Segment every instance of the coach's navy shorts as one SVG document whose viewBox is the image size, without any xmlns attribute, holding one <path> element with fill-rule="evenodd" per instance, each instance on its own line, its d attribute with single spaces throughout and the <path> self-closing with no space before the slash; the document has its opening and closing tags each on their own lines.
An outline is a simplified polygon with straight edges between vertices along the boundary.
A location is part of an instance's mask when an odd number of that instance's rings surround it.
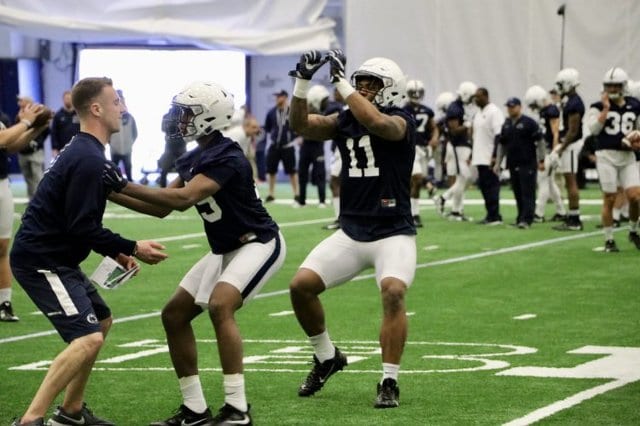
<svg viewBox="0 0 640 426">
<path fill-rule="evenodd" d="M 12 271 L 17 281 L 41 311 L 46 315 L 65 342 L 69 343 L 76 338 L 100 331 L 100 321 L 110 317 L 111 313 L 110 309 L 86 276 L 79 268 L 58 267 L 54 270 L 37 270 L 33 268 L 23 268 L 13 266 Z"/>
<path fill-rule="evenodd" d="M 277 174 L 278 166 L 281 160 L 282 162 L 285 174 L 290 175 L 296 172 L 296 164 L 295 149 L 293 146 L 289 147 L 276 147 L 275 145 L 271 145 L 268 149 L 266 159 L 266 170 L 268 174 Z"/>
</svg>

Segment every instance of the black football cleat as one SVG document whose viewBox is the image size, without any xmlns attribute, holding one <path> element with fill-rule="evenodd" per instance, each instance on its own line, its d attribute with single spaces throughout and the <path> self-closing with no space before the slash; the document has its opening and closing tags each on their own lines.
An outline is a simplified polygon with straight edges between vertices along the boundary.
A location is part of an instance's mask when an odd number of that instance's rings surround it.
<svg viewBox="0 0 640 426">
<path fill-rule="evenodd" d="M 19 321 L 19 316 L 18 318 L 15 314 L 14 316 L 12 305 L 10 301 L 6 301 L 1 304 L 0 305 L 0 321 L 5 322 L 15 322 Z"/>
<path fill-rule="evenodd" d="M 243 425 L 252 425 L 252 420 L 249 412 L 250 408 L 245 412 L 239 410 L 229 404 L 226 403 L 219 411 L 213 419 L 206 423 L 207 426 L 220 426 Z M 187 423 L 183 423 L 185 426 Z"/>
<path fill-rule="evenodd" d="M 207 425 L 212 418 L 211 412 L 208 407 L 203 413 L 196 413 L 184 405 L 182 403 L 172 417 L 163 420 L 150 423 L 149 426 L 171 426 L 190 425 L 194 426 Z"/>
<path fill-rule="evenodd" d="M 629 241 L 633 243 L 636 247 L 636 248 L 640 250 L 640 235 L 636 232 L 630 232 L 628 236 Z"/>
<path fill-rule="evenodd" d="M 604 251 L 607 252 L 619 252 L 619 250 L 614 240 L 607 240 L 605 243 Z"/>
<path fill-rule="evenodd" d="M 397 381 L 391 378 L 387 378 L 383 380 L 383 382 L 377 384 L 377 397 L 374 404 L 374 408 L 394 408 L 399 406 L 399 388 L 397 384 Z"/>
<path fill-rule="evenodd" d="M 315 354 L 313 357 L 314 366 L 298 390 L 298 395 L 302 397 L 311 396 L 321 389 L 329 378 L 338 371 L 342 370 L 348 364 L 346 356 L 341 353 L 337 347 L 335 349 L 335 355 L 333 358 L 320 363 Z"/>
</svg>

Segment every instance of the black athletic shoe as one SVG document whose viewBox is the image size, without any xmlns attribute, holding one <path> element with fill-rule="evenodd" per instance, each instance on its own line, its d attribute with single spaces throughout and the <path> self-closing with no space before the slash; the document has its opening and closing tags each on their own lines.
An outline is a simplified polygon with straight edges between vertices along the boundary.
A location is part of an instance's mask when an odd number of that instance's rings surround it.
<svg viewBox="0 0 640 426">
<path fill-rule="evenodd" d="M 271 202 L 275 201 L 275 197 L 271 195 L 269 195 L 265 198 L 265 202 Z"/>
<path fill-rule="evenodd" d="M 533 222 L 538 223 L 543 223 L 545 222 L 545 218 L 542 216 L 534 215 Z"/>
<path fill-rule="evenodd" d="M 248 425 L 252 425 L 252 421 L 251 417 L 249 413 L 250 408 L 245 412 L 243 412 L 230 405 L 225 403 L 225 405 L 221 408 L 216 416 L 206 424 L 207 426 Z M 188 423 L 183 423 L 184 426 Z"/>
<path fill-rule="evenodd" d="M 559 225 L 553 227 L 552 229 L 559 231 L 581 231 L 583 230 L 583 226 L 582 222 L 578 219 L 574 219 L 568 218 L 567 220 Z"/>
<path fill-rule="evenodd" d="M 640 250 L 640 235 L 636 232 L 630 232 L 628 238 L 630 242 L 634 243 L 635 247 Z"/>
<path fill-rule="evenodd" d="M 52 417 L 48 420 L 47 425 L 50 426 L 75 426 L 80 425 L 87 426 L 91 425 L 98 426 L 115 426 L 114 422 L 96 417 L 90 409 L 83 402 L 83 406 L 79 413 L 71 414 L 67 412 L 60 406 L 55 410 Z"/>
<path fill-rule="evenodd" d="M 1 304 L 0 305 L 0 321 L 7 322 L 15 322 L 19 321 L 19 317 L 15 316 L 13 312 L 12 306 L 10 301 L 6 301 Z"/>
<path fill-rule="evenodd" d="M 340 229 L 341 227 L 339 220 L 336 219 L 335 221 L 329 224 L 322 227 L 322 229 L 329 230 L 333 230 Z"/>
<path fill-rule="evenodd" d="M 619 250 L 614 240 L 607 240 L 605 243 L 604 251 L 607 252 L 619 252 Z"/>
<path fill-rule="evenodd" d="M 374 408 L 394 408 L 399 406 L 399 394 L 400 392 L 396 380 L 389 378 L 385 378 L 381 384 L 379 382 L 377 385 L 377 397 L 374 404 Z"/>
<path fill-rule="evenodd" d="M 44 420 L 43 418 L 39 418 L 35 420 L 31 421 L 27 423 L 22 423 L 20 418 L 15 418 L 11 424 L 11 426 L 45 426 Z"/>
<path fill-rule="evenodd" d="M 419 215 L 414 215 L 416 216 L 413 216 L 414 225 L 416 228 L 420 228 L 423 227 L 423 223 L 422 225 L 421 219 Z"/>
<path fill-rule="evenodd" d="M 173 416 L 165 420 L 150 423 L 149 426 L 175 426 L 186 425 L 195 426 L 206 425 L 213 418 L 208 407 L 203 413 L 196 413 L 184 405 L 182 403 Z"/>
<path fill-rule="evenodd" d="M 566 215 L 562 215 L 557 213 L 555 214 L 554 214 L 550 220 L 550 221 L 555 222 L 562 222 L 566 221 L 567 217 Z"/>
<path fill-rule="evenodd" d="M 302 397 L 310 396 L 321 390 L 324 385 L 331 375 L 343 369 L 348 364 L 346 356 L 341 353 L 337 347 L 335 349 L 335 355 L 333 358 L 320 363 L 315 354 L 313 357 L 314 366 L 303 383 L 298 390 L 298 395 Z"/>
</svg>

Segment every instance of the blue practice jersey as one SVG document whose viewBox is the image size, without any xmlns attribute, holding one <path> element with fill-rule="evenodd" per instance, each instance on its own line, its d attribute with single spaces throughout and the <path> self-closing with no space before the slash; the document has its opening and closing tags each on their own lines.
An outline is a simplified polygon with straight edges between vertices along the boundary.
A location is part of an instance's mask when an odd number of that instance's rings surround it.
<svg viewBox="0 0 640 426">
<path fill-rule="evenodd" d="M 121 253 L 129 255 L 134 251 L 135 241 L 125 239 L 103 227 L 102 221 L 109 189 L 103 184 L 102 175 L 106 161 L 103 145 L 93 136 L 81 131 L 59 154 L 44 175 L 22 218 L 22 223 L 15 237 L 11 254 L 12 262 L 18 262 L 22 265 L 49 268 L 59 266 L 76 267 L 87 258 L 91 250 L 105 256 L 116 257 Z"/>
<path fill-rule="evenodd" d="M 597 136 L 596 150 L 608 149 L 609 150 L 628 150 L 628 147 L 622 145 L 622 140 L 626 134 L 635 129 L 637 121 L 640 116 L 640 102 L 635 98 L 627 96 L 623 105 L 620 106 L 613 102 L 610 102 L 610 108 L 603 128 Z M 603 107 L 601 102 L 596 102 L 590 106 L 601 112 Z"/>
<path fill-rule="evenodd" d="M 548 151 L 551 151 L 553 142 L 553 135 L 551 129 L 550 121 L 553 119 L 556 119 L 560 117 L 560 111 L 554 104 L 550 104 L 540 109 L 539 115 L 540 117 L 540 124 L 542 132 L 544 136 L 545 143 Z"/>
<path fill-rule="evenodd" d="M 580 123 L 578 126 L 578 133 L 576 137 L 575 141 L 582 139 L 582 121 L 585 111 L 584 103 L 581 98 L 578 94 L 572 94 L 567 97 L 566 101 L 562 104 L 562 111 L 563 129 L 560 133 L 560 137 L 564 137 L 569 129 L 569 116 L 575 114 L 579 114 L 580 118 Z"/>
<path fill-rule="evenodd" d="M 265 243 L 277 236 L 278 227 L 261 203 L 256 191 L 251 167 L 242 150 L 236 142 L 218 133 L 213 141 L 204 148 L 199 146 L 183 155 L 176 162 L 176 169 L 183 181 L 188 182 L 197 174 L 202 174 L 218 183 L 221 188 L 217 193 L 203 200 L 195 206 L 203 220 L 205 232 L 212 252 L 216 254 L 223 254 L 235 250 L 245 243 L 253 240 Z"/>
<path fill-rule="evenodd" d="M 425 105 L 408 102 L 403 109 L 412 116 L 416 124 L 416 130 L 417 136 L 416 145 L 423 146 L 427 145 L 432 136 L 431 131 L 432 129 L 428 126 L 429 120 L 433 119 L 434 115 L 433 110 Z"/>
<path fill-rule="evenodd" d="M 412 235 L 416 233 L 411 214 L 409 193 L 411 172 L 415 154 L 415 124 L 412 118 L 399 107 L 381 108 L 382 113 L 401 116 L 407 123 L 405 139 L 397 141 L 389 141 L 370 133 L 368 129 L 357 121 L 350 110 L 342 111 L 338 117 L 338 125 L 336 143 L 342 158 L 340 203 L 340 219 L 342 228 L 347 235 L 358 241 L 373 241 L 394 235 L 407 234 Z"/>
<path fill-rule="evenodd" d="M 446 114 L 446 121 L 453 120 L 457 120 L 461 126 L 464 124 L 464 120 L 465 114 L 464 105 L 461 99 L 457 99 L 457 100 L 451 103 L 447 109 Z M 449 142 L 454 146 L 463 146 L 472 147 L 466 132 L 460 135 L 454 136 L 449 133 Z"/>
</svg>

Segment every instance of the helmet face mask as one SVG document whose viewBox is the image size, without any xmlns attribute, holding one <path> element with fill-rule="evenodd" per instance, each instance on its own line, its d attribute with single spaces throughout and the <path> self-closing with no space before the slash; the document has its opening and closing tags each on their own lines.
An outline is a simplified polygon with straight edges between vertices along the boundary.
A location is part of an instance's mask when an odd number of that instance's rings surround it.
<svg viewBox="0 0 640 426">
<path fill-rule="evenodd" d="M 565 68 L 558 73 L 556 77 L 556 86 L 558 90 L 561 95 L 565 95 L 575 88 L 579 85 L 579 74 L 577 70 L 573 68 Z"/>
<path fill-rule="evenodd" d="M 410 102 L 415 103 L 419 103 L 424 97 L 425 93 L 424 84 L 419 80 L 408 80 L 406 87 L 407 96 Z"/>
<path fill-rule="evenodd" d="M 391 106 L 402 107 L 406 98 L 406 78 L 396 63 L 388 58 L 376 57 L 366 61 L 352 74 L 351 79 L 353 85 L 359 90 L 363 89 L 369 92 L 373 92 L 376 87 L 364 87 L 360 83 L 367 80 L 371 81 L 370 86 L 374 86 L 374 81 L 379 80 L 382 86 L 376 92 L 373 101 L 374 104 L 385 107 Z"/>
<path fill-rule="evenodd" d="M 616 100 L 620 99 L 624 96 L 626 89 L 627 84 L 629 79 L 627 73 L 623 69 L 616 67 L 607 70 L 603 78 L 603 89 L 611 100 Z"/>
<path fill-rule="evenodd" d="M 216 130 L 221 130 L 229 126 L 235 110 L 233 95 L 215 83 L 205 82 L 195 82 L 190 84 L 174 97 L 172 101 L 172 114 L 185 141 L 197 140 L 203 136 L 209 135 Z"/>
</svg>

